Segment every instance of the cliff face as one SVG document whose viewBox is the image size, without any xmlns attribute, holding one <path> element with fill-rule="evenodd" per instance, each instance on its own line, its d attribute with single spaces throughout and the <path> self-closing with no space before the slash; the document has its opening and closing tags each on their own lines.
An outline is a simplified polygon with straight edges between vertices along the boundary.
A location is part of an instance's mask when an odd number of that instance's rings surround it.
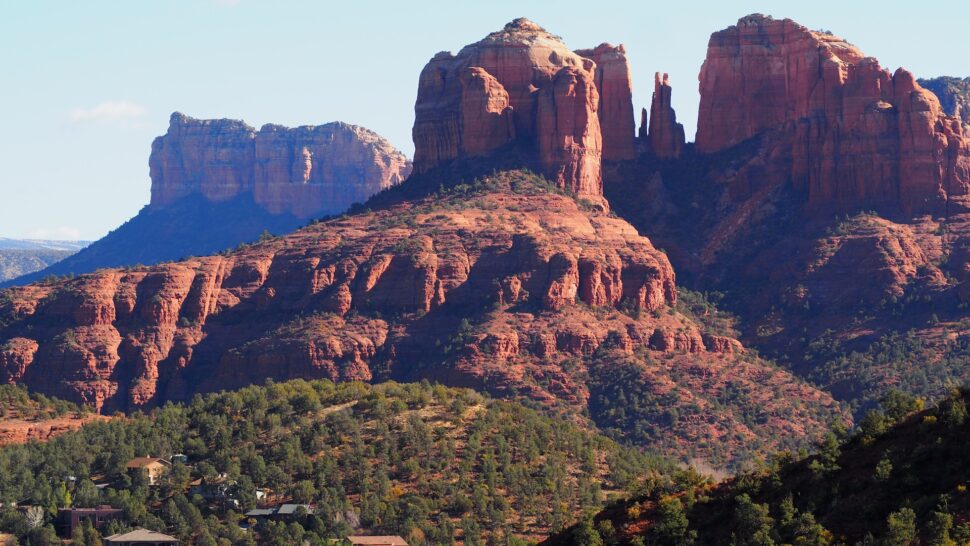
<svg viewBox="0 0 970 546">
<path fill-rule="evenodd" d="M 907 213 L 942 213 L 965 210 L 970 182 L 970 131 L 956 118 L 945 115 L 936 96 L 916 83 L 911 73 L 901 69 L 892 74 L 846 41 L 831 35 L 808 30 L 792 21 L 754 15 L 739 20 L 738 24 L 712 35 L 700 77 L 701 98 L 696 146 L 703 153 L 720 152 L 759 135 L 764 139 L 764 150 L 757 164 L 739 173 L 732 182 L 732 190 L 739 199 L 749 196 L 766 186 L 790 180 L 796 189 L 807 194 L 809 207 L 845 210 L 866 206 L 892 208 Z"/>
<path fill-rule="evenodd" d="M 245 193 L 251 193 L 255 202 L 272 214 L 288 214 L 301 218 L 340 212 L 356 202 L 362 202 L 375 193 L 399 183 L 410 174 L 410 162 L 381 137 L 366 129 L 338 122 L 324 125 L 289 128 L 268 124 L 257 131 L 239 120 L 197 120 L 176 112 L 171 118 L 168 132 L 154 141 L 149 162 L 152 181 L 151 207 L 165 207 L 189 195 L 200 194 L 210 201 L 223 202 Z"/>
<path fill-rule="evenodd" d="M 5 345 L 0 357 L 0 382 L 24 382 L 32 388 L 92 404 L 137 407 L 157 399 L 160 373 L 197 369 L 199 357 L 218 359 L 208 363 L 225 376 L 214 384 L 247 384 L 252 377 L 316 374 L 334 379 L 371 379 L 366 361 L 388 342 L 388 323 L 382 319 L 364 319 L 347 313 L 427 313 L 443 307 L 480 307 L 497 299 L 510 304 L 528 300 L 552 312 L 581 302 L 615 309 L 624 299 L 632 308 L 655 311 L 675 302 L 674 275 L 667 259 L 624 222 L 599 215 L 588 217 L 569 198 L 536 193 L 486 196 L 508 218 L 498 230 L 484 218 L 486 210 L 452 211 L 431 201 L 319 224 L 285 237 L 231 254 L 131 270 L 106 270 L 62 284 L 28 286 L 5 293 Z M 327 316 L 309 325 L 313 340 L 290 347 L 297 352 L 258 350 L 246 342 L 286 344 L 286 335 L 263 336 L 271 315 L 280 327 L 299 314 L 315 310 Z M 303 362 L 303 373 L 264 362 L 268 358 Z M 210 321 L 232 315 L 247 319 L 226 330 Z M 217 341 L 224 350 L 196 357 L 197 348 Z M 543 205 L 566 215 L 559 220 L 536 208 Z M 516 215 L 504 209 L 510 206 L 525 206 L 527 211 Z M 32 323 L 46 332 L 42 335 L 29 334 Z M 400 223 L 407 216 L 415 226 Z"/>
<path fill-rule="evenodd" d="M 640 161 L 642 169 L 605 188 L 613 209 L 667 250 L 684 286 L 727 293 L 725 301 L 741 318 L 742 340 L 859 409 L 860 416 L 890 388 L 901 388 L 928 399 L 945 393 L 945 385 L 969 380 L 970 329 L 964 302 L 970 300 L 970 215 L 967 211 L 970 133 L 960 117 L 960 79 L 918 82 L 905 69 L 890 73 L 846 41 L 826 33 L 813 32 L 793 22 L 754 15 L 712 35 L 700 78 L 701 104 L 696 146 L 685 146 L 680 161 Z M 657 114 L 650 118 L 649 140 Z"/>
<path fill-rule="evenodd" d="M 561 188 L 602 204 L 601 160 L 632 159 L 634 131 L 630 75 L 623 48 L 604 44 L 592 50 L 572 52 L 560 40 L 531 21 L 518 19 L 478 42 L 465 47 L 456 56 L 446 52 L 438 53 L 422 71 L 415 109 L 416 118 L 413 130 L 416 171 L 425 172 L 437 166 L 462 157 L 483 156 L 514 143 L 525 149 L 540 169 Z"/>
<path fill-rule="evenodd" d="M 699 450 L 727 462 L 752 446 L 737 444 L 739 437 L 767 448 L 817 433 L 837 410 L 830 398 L 750 355 L 736 341 L 710 331 L 677 309 L 674 273 L 667 259 L 627 223 L 553 192 L 528 176 L 507 172 L 471 188 L 312 225 L 289 235 L 224 255 L 124 270 L 104 270 L 68 281 L 10 289 L 0 301 L 0 382 L 17 382 L 35 390 L 87 403 L 103 410 L 137 408 L 191 396 L 195 392 L 239 387 L 270 378 L 327 378 L 335 380 L 432 380 L 582 409 L 589 403 L 593 382 L 599 390 L 624 378 L 610 362 L 621 361 L 665 407 L 679 407 L 685 421 L 673 429 L 658 419 L 650 422 L 665 449 L 682 454 L 696 438 L 724 438 Z M 741 394 L 727 402 L 721 396 L 725 388 Z"/>
<path fill-rule="evenodd" d="M 608 43 L 603 43 L 593 49 L 577 50 L 576 53 L 595 62 L 595 80 L 600 99 L 598 113 L 602 135 L 602 157 L 604 161 L 619 161 L 635 159 L 634 133 L 635 129 L 632 94 L 632 79 L 624 45 L 614 46 Z"/>
</svg>

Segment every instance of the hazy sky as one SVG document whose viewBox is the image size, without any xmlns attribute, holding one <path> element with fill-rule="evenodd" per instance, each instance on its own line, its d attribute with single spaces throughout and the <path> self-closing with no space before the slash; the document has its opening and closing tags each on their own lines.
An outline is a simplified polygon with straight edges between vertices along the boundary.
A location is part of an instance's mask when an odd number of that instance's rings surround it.
<svg viewBox="0 0 970 546">
<path fill-rule="evenodd" d="M 410 1 L 150 0 L 82 1 L 0 0 L 0 237 L 97 239 L 135 214 L 149 199 L 148 157 L 152 138 L 165 132 L 172 110 L 198 117 L 240 118 L 257 127 L 270 122 L 296 126 L 340 120 L 372 128 L 410 155 L 413 150 L 410 135 L 418 72 L 434 52 L 459 49 L 520 16 L 527 16 L 564 39 L 574 50 L 607 41 L 626 44 L 633 71 L 635 107 L 649 106 L 654 71 L 670 72 L 677 115 L 694 134 L 697 105 L 697 77 L 710 33 L 734 23 L 739 17 L 755 11 L 794 19 L 809 27 L 830 30 L 854 43 L 892 69 L 904 65 L 919 76 L 970 75 L 970 57 L 964 44 L 970 18 L 970 1 L 943 0 L 930 3 L 811 0 L 806 2 L 768 1 L 561 1 L 491 0 Z"/>
</svg>

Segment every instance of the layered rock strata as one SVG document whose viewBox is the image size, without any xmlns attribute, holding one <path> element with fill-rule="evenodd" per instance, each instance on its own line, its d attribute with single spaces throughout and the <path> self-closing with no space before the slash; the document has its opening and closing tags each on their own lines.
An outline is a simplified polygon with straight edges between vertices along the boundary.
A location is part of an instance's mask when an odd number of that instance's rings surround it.
<svg viewBox="0 0 970 546">
<path fill-rule="evenodd" d="M 272 214 L 289 214 L 302 218 L 340 212 L 382 190 L 402 182 L 411 173 L 410 161 L 379 135 L 363 128 L 337 122 L 324 125 L 289 128 L 277 125 L 265 125 L 258 131 L 242 122 L 234 120 L 197 120 L 176 112 L 171 117 L 168 132 L 154 141 L 149 163 L 152 182 L 151 203 L 152 208 L 162 208 L 192 194 L 200 194 L 210 201 L 223 202 L 245 193 L 252 194 L 254 201 Z"/>
<path fill-rule="evenodd" d="M 759 14 L 740 19 L 736 25 L 712 34 L 700 76 L 700 104 L 696 147 L 703 153 L 717 153 L 759 136 L 766 140 L 760 159 L 733 179 L 731 188 L 737 198 L 747 197 L 767 185 L 789 182 L 806 195 L 810 208 L 849 210 L 864 206 L 899 210 L 906 214 L 930 213 L 943 214 L 966 209 L 970 180 L 970 132 L 958 118 L 946 115 L 935 95 L 918 84 L 912 74 L 902 68 L 892 74 L 847 41 L 827 33 L 814 32 L 790 20 L 777 20 Z"/>
<path fill-rule="evenodd" d="M 547 177 L 561 188 L 587 199 L 602 202 L 602 160 L 631 160 L 634 155 L 634 127 L 630 74 L 623 47 L 603 44 L 592 50 L 570 51 L 560 39 L 527 19 L 516 19 L 503 29 L 463 49 L 456 55 L 446 52 L 439 53 L 426 65 L 420 77 L 413 132 L 415 147 L 415 169 L 421 173 L 458 158 L 484 156 L 514 144 L 524 148 Z"/>
</svg>

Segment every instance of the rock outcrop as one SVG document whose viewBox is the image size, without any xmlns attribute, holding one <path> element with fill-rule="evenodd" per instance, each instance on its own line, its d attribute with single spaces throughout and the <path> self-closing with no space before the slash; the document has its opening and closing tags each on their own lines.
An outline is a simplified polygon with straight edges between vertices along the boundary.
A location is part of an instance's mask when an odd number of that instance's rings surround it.
<svg viewBox="0 0 970 546">
<path fill-rule="evenodd" d="M 89 404 L 104 411 L 146 407 L 168 400 L 183 400 L 200 391 L 236 388 L 266 379 L 325 378 L 336 380 L 429 380 L 582 409 L 590 400 L 589 374 L 600 384 L 620 380 L 606 359 L 591 372 L 582 361 L 613 351 L 642 373 L 657 395 L 695 416 L 670 433 L 670 447 L 680 452 L 684 435 L 702 436 L 710 429 L 727 439 L 758 438 L 773 446 L 780 438 L 768 415 L 789 415 L 800 422 L 789 434 L 800 437 L 822 429 L 824 416 L 837 410 L 830 398 L 743 351 L 738 342 L 711 334 L 676 308 L 675 275 L 667 258 L 625 221 L 548 190 L 534 177 L 514 172 L 500 174 L 472 187 L 310 225 L 291 234 L 221 255 L 129 269 L 107 269 L 71 280 L 9 289 L 0 300 L 0 382 L 22 383 L 33 390 Z M 742 400 L 718 401 L 725 387 L 744 395 Z M 751 406 L 766 414 L 764 419 L 746 420 Z"/>
<path fill-rule="evenodd" d="M 632 95 L 632 79 L 624 45 L 614 46 L 608 43 L 603 43 L 593 49 L 575 51 L 580 55 L 596 62 L 595 79 L 600 99 L 598 113 L 602 136 L 602 157 L 604 161 L 619 161 L 630 160 L 636 157 L 634 140 L 635 126 Z"/>
<path fill-rule="evenodd" d="M 592 50 L 573 52 L 558 38 L 527 19 L 516 19 L 503 29 L 463 49 L 456 55 L 446 52 L 435 55 L 421 73 L 415 109 L 416 116 L 413 131 L 416 172 L 424 172 L 457 158 L 483 156 L 507 146 L 517 145 L 558 187 L 602 204 L 602 160 L 620 160 L 633 158 L 634 126 L 629 69 L 623 48 L 604 44 Z"/>
<path fill-rule="evenodd" d="M 674 275 L 667 259 L 624 222 L 604 215 L 587 216 L 572 199 L 551 194 L 508 194 L 485 197 L 501 212 L 449 210 L 446 205 L 425 202 L 435 213 L 419 212 L 411 205 L 311 226 L 295 233 L 236 253 L 130 270 L 104 270 L 61 285 L 33 285 L 8 291 L 0 323 L 13 322 L 0 335 L 0 382 L 23 382 L 35 389 L 101 407 L 138 407 L 159 398 L 159 388 L 206 361 L 222 376 L 218 384 L 244 384 L 270 376 L 320 376 L 335 379 L 371 379 L 367 362 L 390 343 L 386 320 L 351 318 L 348 313 L 427 313 L 450 306 L 479 308 L 497 298 L 509 304 L 528 301 L 554 312 L 579 303 L 616 308 L 622 304 L 649 313 L 675 303 Z M 327 316 L 294 326 L 287 321 L 313 310 Z M 506 217 L 499 227 L 484 217 L 499 213 Z M 200 348 L 215 344 L 221 348 L 200 354 Z M 412 216 L 415 227 L 400 222 Z"/>
<path fill-rule="evenodd" d="M 933 92 L 938 97 L 945 114 L 959 118 L 965 125 L 970 125 L 970 78 L 944 77 L 918 80 L 919 85 Z"/>
<path fill-rule="evenodd" d="M 701 98 L 696 145 L 699 151 L 709 153 L 722 151 L 760 135 L 764 148 L 761 158 L 733 178 L 732 187 L 735 197 L 744 198 L 766 186 L 790 180 L 796 189 L 805 193 L 810 208 L 849 210 L 863 206 L 900 210 L 905 214 L 924 213 L 943 214 L 966 209 L 970 182 L 970 132 L 957 118 L 945 115 L 936 96 L 916 83 L 914 76 L 901 68 L 892 74 L 848 42 L 830 34 L 812 31 L 790 20 L 753 15 L 712 36 L 700 75 Z"/>
<path fill-rule="evenodd" d="M 661 159 L 679 159 L 685 145 L 685 133 L 683 125 L 676 121 L 676 115 L 671 103 L 671 97 L 672 91 L 667 74 L 656 73 L 649 120 L 648 130 L 646 134 L 646 139 L 653 154 Z M 641 133 L 645 132 L 646 118 L 646 112 L 644 111 Z"/>
<path fill-rule="evenodd" d="M 410 161 L 380 136 L 366 129 L 338 122 L 323 125 L 288 128 L 276 125 L 265 125 L 258 131 L 239 120 L 198 120 L 175 112 L 171 117 L 168 132 L 154 141 L 149 162 L 152 181 L 151 208 L 163 208 L 189 195 L 198 194 L 213 202 L 223 202 L 243 194 L 251 194 L 255 202 L 273 214 L 289 214 L 301 218 L 340 212 L 380 191 L 403 181 L 410 173 Z"/>
<path fill-rule="evenodd" d="M 109 418 L 96 414 L 89 413 L 77 415 L 70 415 L 62 417 L 54 417 L 47 419 L 21 419 L 16 416 L 0 418 L 0 446 L 22 444 L 30 442 L 43 442 L 65 433 L 75 430 L 89 423 L 106 420 Z"/>
</svg>

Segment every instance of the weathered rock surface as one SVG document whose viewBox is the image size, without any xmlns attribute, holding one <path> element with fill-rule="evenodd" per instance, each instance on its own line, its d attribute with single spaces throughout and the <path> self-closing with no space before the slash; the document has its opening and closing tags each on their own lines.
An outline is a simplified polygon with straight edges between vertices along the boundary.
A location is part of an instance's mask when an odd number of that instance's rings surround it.
<svg viewBox="0 0 970 546">
<path fill-rule="evenodd" d="M 667 74 L 656 73 L 649 120 L 649 129 L 646 136 L 650 149 L 655 156 L 664 159 L 679 159 L 685 145 L 685 133 L 683 125 L 676 121 L 676 115 L 671 103 L 671 97 L 672 91 Z M 641 131 L 645 130 L 641 126 Z"/>
<path fill-rule="evenodd" d="M 514 143 L 528 152 L 534 162 L 558 187 L 602 204 L 602 159 L 628 159 L 633 155 L 633 123 L 629 71 L 623 49 L 605 44 L 591 51 L 573 52 L 558 38 L 527 19 L 516 19 L 500 31 L 464 48 L 456 55 L 446 52 L 435 55 L 422 71 L 415 108 L 414 138 L 416 172 L 424 172 L 458 158 L 484 155 Z"/>
<path fill-rule="evenodd" d="M 635 126 L 632 95 L 632 79 L 624 45 L 614 46 L 606 42 L 593 49 L 575 51 L 581 56 L 593 60 L 596 64 L 595 79 L 600 98 L 598 112 L 602 136 L 602 157 L 604 161 L 620 161 L 633 159 L 636 155 L 634 141 Z"/>
<path fill-rule="evenodd" d="M 696 143 L 699 152 L 720 152 L 760 135 L 764 139 L 761 157 L 732 178 L 732 190 L 738 199 L 747 198 L 766 186 L 789 182 L 807 195 L 809 207 L 842 210 L 866 206 L 899 210 L 906 214 L 921 213 L 941 214 L 966 209 L 970 180 L 970 132 L 957 118 L 945 115 L 936 96 L 916 83 L 914 76 L 901 68 L 892 74 L 849 43 L 830 34 L 814 32 L 790 20 L 778 20 L 755 14 L 712 36 L 700 75 L 701 98 Z"/>
<path fill-rule="evenodd" d="M 626 222 L 549 191 L 528 175 L 509 173 L 488 180 L 478 186 L 370 212 L 314 224 L 289 235 L 223 255 L 126 270 L 104 270 L 67 281 L 9 289 L 0 298 L 0 382 L 22 383 L 34 390 L 90 404 L 102 410 L 137 408 L 191 396 L 194 392 L 237 387 L 269 378 L 329 378 L 335 380 L 432 380 L 582 409 L 590 397 L 586 374 L 594 373 L 600 383 L 609 381 L 610 367 L 599 363 L 591 372 L 583 362 L 605 350 L 630 358 L 656 394 L 691 416 L 669 432 L 671 451 L 684 453 L 687 437 L 702 437 L 713 431 L 725 440 L 699 449 L 729 454 L 751 447 L 729 442 L 758 439 L 766 448 L 819 432 L 837 408 L 829 397 L 745 352 L 736 341 L 712 335 L 672 307 L 676 302 L 675 278 L 669 260 Z M 741 394 L 723 401 L 724 388 Z M 791 427 L 777 427 L 778 420 L 794 423 Z"/>
<path fill-rule="evenodd" d="M 751 15 L 712 36 L 700 80 L 701 103 L 696 146 L 685 146 L 680 161 L 654 161 L 647 156 L 605 186 L 612 208 L 667 251 L 684 287 L 725 293 L 724 305 L 740 316 L 741 340 L 853 406 L 859 417 L 889 389 L 898 387 L 928 399 L 943 394 L 949 385 L 970 381 L 970 320 L 964 303 L 970 301 L 970 216 L 967 212 L 968 133 L 959 104 L 961 80 L 916 80 L 905 69 L 890 73 L 846 41 L 826 33 L 811 31 L 791 21 Z"/>
<path fill-rule="evenodd" d="M 0 446 L 15 444 L 22 444 L 33 441 L 46 441 L 67 432 L 75 430 L 88 423 L 108 418 L 97 414 L 86 413 L 88 414 L 52 418 L 48 419 L 23 419 L 16 417 L 10 417 L 0 418 Z"/>
<path fill-rule="evenodd" d="M 290 214 L 300 218 L 340 212 L 380 191 L 403 181 L 410 172 L 410 161 L 380 136 L 366 129 L 338 122 L 323 125 L 288 128 L 276 125 L 265 125 L 258 131 L 242 122 L 233 120 L 197 120 L 179 113 L 173 113 L 167 133 L 154 141 L 149 162 L 152 181 L 151 207 L 165 207 L 189 195 L 200 194 L 210 201 L 221 202 L 249 192 L 257 203 L 273 214 Z"/>
</svg>

